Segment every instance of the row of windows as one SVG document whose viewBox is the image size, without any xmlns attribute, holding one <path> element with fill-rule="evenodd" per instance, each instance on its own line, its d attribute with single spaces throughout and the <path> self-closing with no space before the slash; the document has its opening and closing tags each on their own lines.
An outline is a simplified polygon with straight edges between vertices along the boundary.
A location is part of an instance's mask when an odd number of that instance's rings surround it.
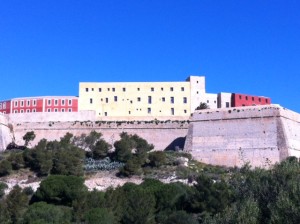
<svg viewBox="0 0 300 224">
<path fill-rule="evenodd" d="M 0 109 L 6 109 L 6 102 L 2 102 L 4 103 L 0 103 Z"/>
<path fill-rule="evenodd" d="M 24 100 L 20 100 L 22 101 L 14 101 L 14 106 L 17 107 L 18 107 L 18 103 L 20 106 L 20 107 L 24 107 L 25 103 Z M 31 102 L 31 100 L 27 100 L 26 102 L 26 106 L 30 106 L 31 104 L 32 101 L 32 106 L 36 106 L 36 100 L 32 100 Z"/>
<path fill-rule="evenodd" d="M 72 101 L 71 99 L 67 100 L 63 99 L 61 100 L 55 99 L 54 101 L 54 105 L 57 106 L 59 105 L 59 101 L 60 102 L 62 106 L 66 105 L 66 102 L 68 102 L 68 106 L 71 106 L 72 105 Z M 52 99 L 48 99 L 47 102 L 47 106 L 51 106 L 52 102 Z"/>
<path fill-rule="evenodd" d="M 170 103 L 173 104 L 175 103 L 175 99 L 174 97 L 170 97 Z M 148 96 L 148 104 L 152 104 L 152 97 L 150 96 Z M 183 97 L 183 101 L 182 101 L 185 105 L 187 102 L 187 97 Z M 118 96 L 114 96 L 114 102 L 118 102 Z M 162 102 L 166 102 L 166 98 L 164 97 L 161 98 Z M 141 97 L 137 97 L 137 102 L 141 102 Z M 90 104 L 93 104 L 93 98 L 90 98 Z M 105 102 L 107 103 L 109 102 L 109 98 L 105 98 Z M 103 99 L 101 99 L 101 102 L 103 102 Z M 131 99 L 130 103 L 133 103 Z M 124 99 L 123 100 L 124 102 Z"/>
<path fill-rule="evenodd" d="M 110 91 L 115 92 L 116 90 L 117 89 L 113 87 L 111 88 L 107 88 L 107 91 Z M 87 92 L 92 91 L 93 93 L 94 89 L 94 88 L 85 88 L 86 93 Z M 151 92 L 154 92 L 155 90 L 154 86 L 153 88 L 152 86 L 150 89 Z M 122 89 L 123 92 L 126 92 L 126 88 L 124 86 Z M 101 92 L 102 92 L 103 89 L 102 88 L 98 88 L 98 91 Z M 174 91 L 174 87 L 170 87 L 170 91 Z M 183 87 L 179 88 L 182 90 L 180 91 L 184 91 L 186 89 Z M 164 91 L 164 87 L 161 87 L 160 90 L 163 91 Z M 140 91 L 140 89 L 141 88 L 137 87 L 137 91 Z"/>
<path fill-rule="evenodd" d="M 72 109 L 71 108 L 65 109 L 63 108 L 59 111 L 59 109 L 58 108 L 50 109 L 51 108 L 47 109 L 47 112 L 68 112 L 72 112 Z M 27 109 L 25 110 L 23 109 L 19 110 L 14 110 L 13 113 L 35 113 L 36 111 L 36 109 L 31 109 L 33 110 Z"/>
<path fill-rule="evenodd" d="M 175 109 L 174 108 L 170 108 L 170 115 L 175 115 Z M 148 109 L 147 107 L 147 112 L 150 116 L 152 112 L 152 111 L 150 107 Z M 108 116 L 108 112 L 104 112 L 104 116 Z M 187 110 L 184 110 L 185 115 L 187 112 Z M 131 113 L 131 111 L 128 111 L 129 116 Z"/>
<path fill-rule="evenodd" d="M 240 99 L 244 98 L 240 95 L 239 94 L 239 99 Z M 255 101 L 255 97 L 252 97 L 252 101 Z M 260 98 L 258 98 L 259 102 L 260 102 L 263 100 Z M 248 100 L 248 96 L 245 96 L 245 99 Z M 268 99 L 265 99 L 265 102 L 268 103 Z"/>
</svg>

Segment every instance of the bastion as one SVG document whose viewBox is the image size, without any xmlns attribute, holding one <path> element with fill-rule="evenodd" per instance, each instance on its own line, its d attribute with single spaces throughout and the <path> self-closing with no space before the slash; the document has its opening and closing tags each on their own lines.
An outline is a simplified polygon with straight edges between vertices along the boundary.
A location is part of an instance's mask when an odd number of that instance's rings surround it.
<svg viewBox="0 0 300 224">
<path fill-rule="evenodd" d="M 269 105 L 267 106 L 258 106 L 242 107 L 196 111 L 193 115 L 190 122 L 184 148 L 184 151 L 191 153 L 194 158 L 202 162 L 215 165 L 232 166 L 236 166 L 240 167 L 248 163 L 253 167 L 268 167 L 273 164 L 281 161 L 290 156 L 300 157 L 300 115 L 294 112 L 277 105 Z"/>
</svg>

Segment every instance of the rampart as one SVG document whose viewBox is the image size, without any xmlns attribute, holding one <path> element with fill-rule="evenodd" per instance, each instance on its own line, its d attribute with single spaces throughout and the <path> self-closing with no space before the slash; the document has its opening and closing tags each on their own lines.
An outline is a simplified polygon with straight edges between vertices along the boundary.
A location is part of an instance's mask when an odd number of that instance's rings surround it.
<svg viewBox="0 0 300 224">
<path fill-rule="evenodd" d="M 0 151 L 3 151 L 6 147 L 11 141 L 12 139 L 11 132 L 9 126 L 7 117 L 5 115 L 1 115 L 0 113 Z"/>
<path fill-rule="evenodd" d="M 154 120 L 148 121 L 93 121 L 89 120 L 81 121 L 51 121 L 50 117 L 48 117 L 48 122 L 18 122 L 13 124 L 14 128 L 14 134 L 17 144 L 21 145 L 25 143 L 21 138 L 29 131 L 34 131 L 36 135 L 36 139 L 30 144 L 35 145 L 39 141 L 44 138 L 48 140 L 59 140 L 59 138 L 64 136 L 68 132 L 76 136 L 83 134 L 87 134 L 94 130 L 103 134 L 103 138 L 111 144 L 120 138 L 119 136 L 122 132 L 126 132 L 130 134 L 137 134 L 145 139 L 154 145 L 156 150 L 163 150 L 167 148 L 173 149 L 176 147 L 183 148 L 189 121 L 173 121 L 169 120 L 163 121 Z"/>
<path fill-rule="evenodd" d="M 300 115 L 294 112 L 281 107 L 274 105 L 264 106 L 242 107 L 198 111 L 193 114 L 185 143 L 184 150 L 191 153 L 195 159 L 209 164 L 231 166 L 241 166 L 248 162 L 255 167 L 267 167 L 286 158 L 288 156 L 293 156 L 300 157 Z"/>
</svg>

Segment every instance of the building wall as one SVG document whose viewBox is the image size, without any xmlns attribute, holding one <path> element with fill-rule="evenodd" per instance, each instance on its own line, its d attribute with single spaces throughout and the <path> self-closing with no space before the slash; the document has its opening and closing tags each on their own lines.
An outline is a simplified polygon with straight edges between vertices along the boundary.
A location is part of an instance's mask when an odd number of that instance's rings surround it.
<svg viewBox="0 0 300 224">
<path fill-rule="evenodd" d="M 227 108 L 232 107 L 232 94 L 230 93 L 226 93 L 222 92 L 218 94 L 218 108 Z"/>
<path fill-rule="evenodd" d="M 267 105 L 271 104 L 271 99 L 267 97 L 257 96 L 248 95 L 244 94 L 233 93 L 232 96 L 232 105 L 233 107 L 248 106 L 263 105 Z"/>
<path fill-rule="evenodd" d="M 185 82 L 136 82 L 114 83 L 80 83 L 79 88 L 79 110 L 95 110 L 98 118 L 113 117 L 117 117 L 128 118 L 133 117 L 137 118 L 146 116 L 154 118 L 167 117 L 183 117 L 184 120 L 189 117 L 194 108 L 200 101 L 200 97 L 205 91 L 204 77 L 191 77 Z"/>
<path fill-rule="evenodd" d="M 206 93 L 203 102 L 207 104 L 210 109 L 214 109 L 218 108 L 218 94 L 212 94 Z"/>
</svg>

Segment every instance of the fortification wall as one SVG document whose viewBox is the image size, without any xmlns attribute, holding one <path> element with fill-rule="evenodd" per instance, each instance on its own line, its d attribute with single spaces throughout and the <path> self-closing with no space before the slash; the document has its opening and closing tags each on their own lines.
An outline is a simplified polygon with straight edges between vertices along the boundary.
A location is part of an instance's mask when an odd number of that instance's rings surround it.
<svg viewBox="0 0 300 224">
<path fill-rule="evenodd" d="M 30 122 L 16 123 L 14 126 L 14 132 L 16 140 L 16 143 L 21 145 L 25 142 L 22 139 L 26 132 L 30 131 L 34 131 L 36 135 L 36 139 L 32 142 L 32 146 L 34 145 L 43 138 L 50 140 L 57 140 L 68 132 L 78 136 L 84 133 L 87 134 L 94 130 L 102 133 L 105 140 L 112 144 L 115 141 L 119 139 L 120 133 L 125 132 L 132 134 L 137 134 L 145 139 L 154 145 L 156 150 L 164 150 L 169 146 L 174 149 L 175 145 L 183 148 L 184 144 L 184 140 L 187 133 L 188 125 L 189 121 L 116 121 L 79 121 L 67 122 L 49 121 L 47 122 Z"/>
<path fill-rule="evenodd" d="M 288 156 L 300 156 L 300 135 L 298 134 L 300 130 L 300 115 L 296 113 L 278 106 L 273 105 L 271 106 L 260 106 L 207 110 L 199 111 L 194 113 L 189 128 L 184 150 L 190 152 L 194 158 L 202 162 L 216 165 L 235 166 L 241 166 L 248 162 L 253 166 L 258 167 L 267 167 L 282 160 Z"/>
<path fill-rule="evenodd" d="M 5 150 L 7 145 L 12 141 L 12 135 L 11 137 L 9 126 L 7 117 L 5 115 L 1 115 L 0 113 L 0 151 L 1 151 Z"/>
</svg>

